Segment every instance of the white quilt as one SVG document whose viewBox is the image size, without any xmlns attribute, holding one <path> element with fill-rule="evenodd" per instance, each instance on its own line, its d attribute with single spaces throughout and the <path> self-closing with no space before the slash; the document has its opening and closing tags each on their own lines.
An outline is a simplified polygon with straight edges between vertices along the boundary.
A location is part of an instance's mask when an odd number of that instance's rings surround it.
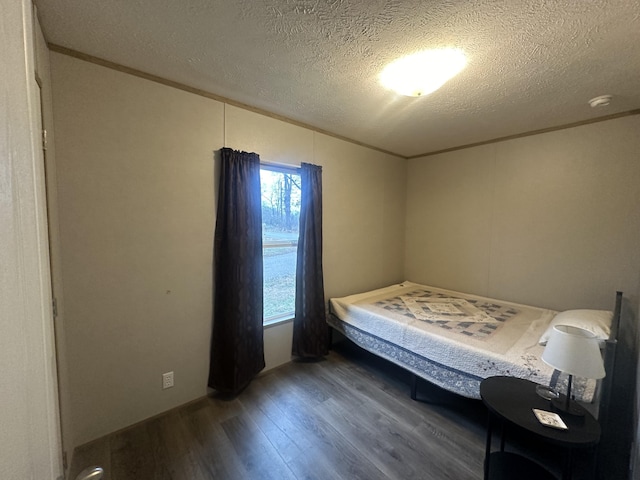
<svg viewBox="0 0 640 480">
<path fill-rule="evenodd" d="M 478 397 L 479 392 L 471 391 L 459 381 L 460 374 L 479 380 L 496 375 L 506 375 L 529 379 L 537 383 L 548 385 L 558 381 L 558 373 L 540 359 L 544 347 L 537 344 L 539 339 L 556 312 L 549 310 L 481 297 L 408 282 L 364 293 L 330 300 L 330 312 L 350 327 L 384 343 L 368 342 L 373 348 L 364 347 L 375 352 L 380 344 L 387 353 L 389 344 L 428 360 L 429 364 L 426 368 L 412 368 L 416 362 L 412 360 L 408 366 L 413 372 L 445 388 L 466 396 Z M 596 382 L 576 379 L 573 392 L 578 400 L 591 401 Z M 438 365 L 448 372 L 456 371 L 456 376 L 435 372 Z M 403 355 L 386 355 L 392 362 Z"/>
</svg>

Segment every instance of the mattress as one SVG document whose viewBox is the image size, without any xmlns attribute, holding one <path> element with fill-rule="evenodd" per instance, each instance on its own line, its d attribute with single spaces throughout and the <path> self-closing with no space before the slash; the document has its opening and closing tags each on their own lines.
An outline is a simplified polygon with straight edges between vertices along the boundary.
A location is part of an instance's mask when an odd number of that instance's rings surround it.
<svg viewBox="0 0 640 480">
<path fill-rule="evenodd" d="M 527 379 L 565 391 L 567 378 L 544 363 L 540 358 L 544 348 L 537 343 L 556 311 L 518 304 L 407 282 L 403 283 L 368 292 L 330 300 L 330 312 L 328 323 L 360 346 L 407 369 L 411 372 L 445 389 L 470 398 L 480 398 L 479 386 L 482 379 L 497 375 L 513 376 Z M 594 380 L 574 378 L 572 392 L 577 400 L 588 402 L 592 400 L 596 384 Z"/>
</svg>

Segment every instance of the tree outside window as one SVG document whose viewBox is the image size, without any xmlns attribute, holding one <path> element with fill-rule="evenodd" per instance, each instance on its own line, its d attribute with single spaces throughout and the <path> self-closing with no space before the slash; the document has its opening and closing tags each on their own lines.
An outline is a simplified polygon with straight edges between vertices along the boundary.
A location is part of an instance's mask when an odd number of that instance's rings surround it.
<svg viewBox="0 0 640 480">
<path fill-rule="evenodd" d="M 262 220 L 264 280 L 264 307 L 263 318 L 265 323 L 270 323 L 281 319 L 292 318 L 295 311 L 295 294 L 296 264 L 301 193 L 300 176 L 296 168 L 273 167 L 263 164 L 261 172 Z"/>
</svg>

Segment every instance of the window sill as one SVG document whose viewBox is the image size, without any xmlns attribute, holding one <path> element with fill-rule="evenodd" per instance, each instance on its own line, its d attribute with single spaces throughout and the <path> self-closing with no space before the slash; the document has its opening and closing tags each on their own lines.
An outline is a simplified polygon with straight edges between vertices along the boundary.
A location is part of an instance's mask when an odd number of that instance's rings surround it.
<svg viewBox="0 0 640 480">
<path fill-rule="evenodd" d="M 293 322 L 294 318 L 293 316 L 286 316 L 284 317 L 271 319 L 264 322 L 263 325 L 265 329 L 273 327 L 287 323 Z"/>
</svg>

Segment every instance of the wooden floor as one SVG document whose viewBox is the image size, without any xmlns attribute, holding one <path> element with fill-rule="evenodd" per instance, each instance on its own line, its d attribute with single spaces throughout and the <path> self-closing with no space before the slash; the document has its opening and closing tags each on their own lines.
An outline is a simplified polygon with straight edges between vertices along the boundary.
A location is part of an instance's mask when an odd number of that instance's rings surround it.
<svg viewBox="0 0 640 480">
<path fill-rule="evenodd" d="M 326 360 L 314 363 L 292 363 L 257 377 L 244 392 L 234 399 L 207 398 L 77 449 L 69 478 L 74 480 L 77 472 L 90 465 L 102 465 L 109 480 L 300 479 L 394 479 L 454 480 L 481 479 L 484 451 L 486 412 L 481 402 L 464 399 L 421 383 L 418 396 L 429 396 L 439 404 L 412 401 L 409 396 L 409 377 L 406 372 L 347 343 L 333 350 Z"/>
</svg>

